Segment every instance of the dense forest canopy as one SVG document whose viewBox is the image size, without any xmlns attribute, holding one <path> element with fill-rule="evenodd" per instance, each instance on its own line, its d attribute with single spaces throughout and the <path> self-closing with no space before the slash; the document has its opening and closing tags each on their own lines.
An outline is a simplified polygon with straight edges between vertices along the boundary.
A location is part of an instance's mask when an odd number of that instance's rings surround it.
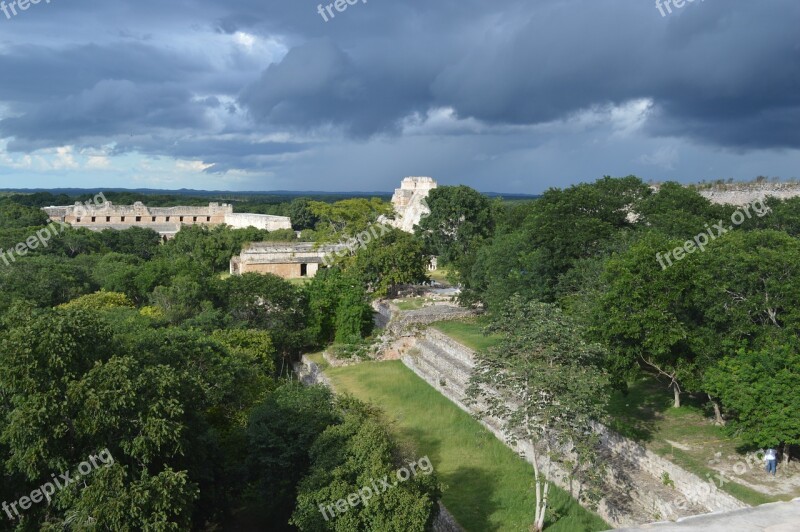
<svg viewBox="0 0 800 532">
<path fill-rule="evenodd" d="M 90 457 L 114 457 L 76 483 L 48 495 L 47 503 L 15 508 L 0 523 L 0 530 L 66 529 L 161 530 L 210 529 L 232 522 L 278 530 L 426 530 L 436 514 L 442 488 L 434 475 L 403 484 L 391 497 L 328 522 L 316 507 L 346 496 L 370 477 L 382 475 L 415 458 L 393 441 L 382 414 L 371 406 L 291 381 L 291 364 L 300 354 L 333 345 L 345 354 L 368 356 L 374 337 L 372 299 L 395 296 L 401 287 L 428 281 L 428 267 L 434 255 L 461 289 L 461 303 L 488 312 L 490 330 L 502 338 L 500 349 L 485 354 L 475 385 L 494 383 L 503 395 L 544 397 L 557 388 L 564 400 L 519 404 L 520 411 L 499 411 L 525 436 L 547 431 L 546 419 L 571 419 L 575 444 L 602 415 L 606 396 L 642 373 L 663 381 L 676 407 L 686 395 L 702 397 L 714 414 L 753 447 L 780 446 L 787 457 L 800 442 L 798 417 L 800 294 L 800 199 L 768 200 L 743 208 L 712 204 L 694 189 L 668 182 L 654 189 L 632 175 L 550 190 L 534 201 L 492 199 L 465 186 L 435 188 L 427 200 L 431 211 L 411 234 L 387 227 L 379 239 L 351 251 L 310 281 L 299 285 L 271 275 L 228 276 L 228 262 L 250 241 L 340 242 L 393 214 L 384 197 L 230 197 L 237 210 L 292 216 L 294 232 L 188 226 L 165 244 L 152 230 L 100 231 L 66 228 L 44 245 L 0 262 L 0 500 L 14 501 Z M 50 223 L 40 206 L 84 201 L 86 197 L 38 192 L 0 197 L 0 249 L 11 250 Z M 207 204 L 210 198 L 106 192 L 106 197 L 119 204 L 145 201 L 148 205 Z M 585 441 L 588 461 L 593 442 Z"/>
</svg>

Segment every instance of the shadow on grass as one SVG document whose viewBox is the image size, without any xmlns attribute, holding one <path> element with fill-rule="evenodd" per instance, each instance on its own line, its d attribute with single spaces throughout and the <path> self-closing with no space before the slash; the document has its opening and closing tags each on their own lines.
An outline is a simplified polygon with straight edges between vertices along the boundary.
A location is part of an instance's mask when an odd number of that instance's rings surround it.
<svg viewBox="0 0 800 532">
<path fill-rule="evenodd" d="M 461 525 L 469 531 L 477 531 L 497 532 L 501 531 L 501 527 L 488 519 L 500 508 L 494 497 L 496 481 L 491 473 L 482 469 L 471 467 L 460 467 L 454 472 L 440 477 L 442 481 L 450 491 L 457 485 L 459 502 L 457 506 L 445 504 Z"/>
<path fill-rule="evenodd" d="M 441 461 L 441 439 L 428 432 L 418 429 L 396 426 L 398 436 L 396 439 L 399 447 L 400 453 L 405 459 L 412 460 L 417 460 L 425 456 L 429 458 L 433 466 L 435 472 Z"/>
<path fill-rule="evenodd" d="M 650 377 L 643 377 L 629 383 L 627 392 L 615 391 L 609 399 L 608 411 L 610 418 L 609 426 L 622 435 L 641 442 L 648 442 L 652 440 L 659 421 L 672 404 L 672 393 L 665 385 Z"/>
<path fill-rule="evenodd" d="M 494 495 L 498 484 L 490 471 L 474 467 L 459 467 L 454 471 L 444 472 L 439 469 L 442 458 L 442 448 L 441 439 L 428 432 L 416 429 L 403 428 L 398 431 L 401 435 L 401 451 L 406 457 L 413 456 L 420 458 L 426 455 L 430 460 L 440 482 L 444 487 L 442 502 L 459 523 L 469 531 L 479 531 L 498 532 L 502 529 L 496 524 L 492 524 L 489 519 L 499 508 Z"/>
</svg>

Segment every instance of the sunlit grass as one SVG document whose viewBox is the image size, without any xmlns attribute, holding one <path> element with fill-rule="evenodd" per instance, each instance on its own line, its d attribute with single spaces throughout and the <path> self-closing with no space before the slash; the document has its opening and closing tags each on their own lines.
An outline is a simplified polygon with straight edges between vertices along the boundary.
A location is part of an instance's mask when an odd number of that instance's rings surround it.
<svg viewBox="0 0 800 532">
<path fill-rule="evenodd" d="M 480 351 L 485 350 L 499 343 L 500 335 L 484 335 L 484 330 L 487 324 L 485 318 L 470 318 L 466 319 L 437 322 L 431 325 L 436 329 L 475 351 Z"/>
<path fill-rule="evenodd" d="M 348 392 L 360 399 L 378 405 L 392 422 L 392 430 L 401 444 L 415 448 L 420 456 L 428 455 L 441 481 L 446 485 L 442 503 L 468 531 L 527 532 L 533 520 L 534 495 L 532 489 L 533 471 L 531 466 L 496 438 L 476 420 L 457 407 L 398 361 L 364 363 L 354 366 L 325 370 L 338 392 Z M 610 528 L 603 520 L 583 508 L 563 491 L 556 489 L 551 495 L 552 510 L 549 515 L 558 519 L 547 528 L 552 531 L 571 532 L 606 530 Z"/>
<path fill-rule="evenodd" d="M 685 397 L 681 408 L 672 408 L 672 392 L 664 385 L 649 376 L 630 382 L 627 396 L 619 392 L 613 393 L 609 401 L 610 426 L 622 434 L 644 444 L 654 452 L 704 479 L 718 472 L 707 465 L 716 452 L 726 456 L 744 456 L 740 451 L 743 447 L 743 442 L 721 427 L 709 422 L 709 413 L 705 411 L 703 401 Z M 770 496 L 738 483 L 731 479 L 722 484 L 722 489 L 747 504 L 754 505 L 792 499 L 790 493 L 783 497 Z M 676 443 L 688 449 L 677 447 Z"/>
</svg>

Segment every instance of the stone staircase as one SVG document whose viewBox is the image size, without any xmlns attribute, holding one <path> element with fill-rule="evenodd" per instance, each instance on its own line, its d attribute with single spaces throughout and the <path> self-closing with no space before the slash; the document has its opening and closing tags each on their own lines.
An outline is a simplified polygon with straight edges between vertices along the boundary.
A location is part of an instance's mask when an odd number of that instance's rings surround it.
<svg viewBox="0 0 800 532">
<path fill-rule="evenodd" d="M 634 442 L 599 425 L 595 428 L 601 436 L 603 457 L 609 466 L 603 498 L 594 510 L 615 527 L 623 527 L 665 519 L 672 520 L 691 515 L 742 508 L 746 505 L 724 492 L 710 488 L 708 483 Z M 464 411 L 473 414 L 474 410 L 468 405 L 465 393 L 473 366 L 474 354 L 471 350 L 436 330 L 428 329 L 416 337 L 416 343 L 401 357 L 404 364 Z M 540 468 L 551 481 L 576 496 L 581 487 L 570 481 L 568 473 L 560 463 L 548 460 L 547 453 L 538 451 Z M 481 422 L 503 442 L 508 440 L 498 419 L 485 419 Z M 531 456 L 533 449 L 530 442 L 520 442 L 513 448 L 526 457 Z M 667 473 L 672 485 L 666 486 L 662 476 Z"/>
</svg>

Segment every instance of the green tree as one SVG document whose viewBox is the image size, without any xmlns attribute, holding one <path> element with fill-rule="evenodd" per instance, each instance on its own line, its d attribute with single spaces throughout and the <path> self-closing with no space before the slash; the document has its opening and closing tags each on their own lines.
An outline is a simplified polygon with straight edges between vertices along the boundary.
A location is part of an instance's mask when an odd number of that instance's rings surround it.
<svg viewBox="0 0 800 532">
<path fill-rule="evenodd" d="M 297 506 L 290 521 L 301 531 L 329 531 L 379 530 L 389 532 L 428 531 L 438 510 L 436 503 L 442 493 L 435 474 L 418 474 L 371 497 L 368 504 L 360 504 L 340 514 L 334 509 L 327 508 L 324 516 L 321 510 L 361 490 L 377 479 L 396 478 L 396 470 L 412 462 L 398 452 L 377 412 L 351 399 L 344 399 L 339 402 L 342 419 L 341 423 L 329 427 L 317 438 L 310 451 L 311 464 L 310 473 L 300 482 Z"/>
<path fill-rule="evenodd" d="M 263 515 L 268 517 L 266 524 L 278 529 L 282 523 L 287 525 L 297 500 L 299 482 L 307 473 L 311 464 L 310 452 L 314 442 L 328 426 L 340 421 L 339 413 L 334 410 L 332 394 L 327 388 L 319 386 L 307 387 L 290 382 L 280 386 L 252 411 L 247 429 L 248 455 L 247 459 L 248 479 L 253 485 L 253 498 L 251 502 Z"/>
<path fill-rule="evenodd" d="M 315 226 L 318 241 L 339 241 L 366 230 L 382 215 L 389 215 L 392 211 L 392 205 L 377 198 L 368 199 L 362 198 L 355 198 L 339 201 L 332 204 L 320 202 L 309 202 L 308 208 L 319 220 Z"/>
<path fill-rule="evenodd" d="M 729 219 L 734 209 L 729 206 L 714 205 L 695 190 L 674 182 L 668 182 L 661 185 L 656 193 L 647 196 L 637 204 L 635 210 L 638 215 L 637 225 L 656 230 L 671 237 L 685 240 L 705 230 L 705 225 L 714 223 L 721 219 Z"/>
<path fill-rule="evenodd" d="M 0 228 L 30 228 L 49 225 L 50 221 L 48 215 L 39 208 L 28 207 L 14 203 L 4 201 L 0 203 Z"/>
<path fill-rule="evenodd" d="M 800 417 L 796 414 L 800 408 L 800 396 L 797 392 L 800 387 L 800 355 L 795 340 L 789 344 L 770 346 L 758 351 L 741 350 L 725 358 L 706 372 L 706 385 L 709 392 L 720 398 L 725 408 L 734 418 L 733 430 L 750 445 L 766 448 L 784 446 L 784 460 L 788 462 L 792 445 L 800 445 Z"/>
<path fill-rule="evenodd" d="M 6 308 L 15 300 L 28 300 L 39 307 L 52 307 L 96 291 L 99 287 L 92 280 L 89 272 L 77 262 L 61 257 L 46 255 L 21 258 L 8 266 L 0 266 L 0 301 L 2 308 Z"/>
<path fill-rule="evenodd" d="M 441 187 L 431 190 L 426 202 L 430 210 L 430 214 L 422 219 L 416 229 L 417 234 L 423 238 L 427 252 L 437 256 L 443 265 L 452 265 L 464 274 L 468 271 L 468 265 L 471 261 L 471 256 L 479 246 L 494 234 L 494 219 L 492 205 L 488 198 L 471 188 L 463 185 Z"/>
<path fill-rule="evenodd" d="M 134 308 L 133 303 L 129 300 L 125 294 L 105 291 L 101 291 L 95 293 L 82 296 L 60 306 L 60 308 L 69 309 L 78 309 L 99 311 L 114 308 Z"/>
<path fill-rule="evenodd" d="M 148 260 L 155 256 L 161 245 L 161 238 L 159 234 L 151 229 L 137 227 L 133 227 L 129 229 L 120 231 L 116 230 L 105 230 L 100 233 L 100 239 L 105 247 L 110 251 L 124 254 L 133 255 L 144 260 Z"/>
<path fill-rule="evenodd" d="M 536 202 L 532 215 L 526 220 L 525 230 L 529 238 L 529 249 L 536 250 L 535 259 L 530 268 L 534 275 L 542 279 L 543 292 L 535 295 L 538 300 L 553 301 L 559 277 L 570 271 L 577 261 L 595 256 L 603 252 L 620 231 L 632 229 L 634 225 L 631 213 L 639 202 L 650 194 L 650 189 L 638 178 L 632 176 L 624 178 L 606 177 L 593 183 L 576 185 L 563 190 L 550 189 Z"/>
<path fill-rule="evenodd" d="M 218 295 L 223 307 L 235 326 L 241 326 L 249 328 L 262 329 L 269 331 L 277 349 L 284 356 L 296 353 L 309 342 L 307 327 L 308 301 L 304 291 L 281 278 L 270 274 L 264 275 L 253 273 L 249 273 L 239 276 L 234 276 L 220 282 L 217 289 Z"/>
<path fill-rule="evenodd" d="M 377 297 L 394 296 L 398 287 L 402 285 L 422 283 L 427 280 L 427 272 L 432 258 L 424 252 L 423 243 L 412 235 L 397 229 L 392 229 L 371 241 L 365 248 L 358 251 L 353 268 L 362 283 L 373 296 Z"/>
<path fill-rule="evenodd" d="M 529 461 L 533 463 L 535 493 L 534 530 L 543 531 L 548 505 L 549 482 L 540 471 L 540 454 L 549 451 L 551 444 L 560 446 L 565 453 L 573 452 L 575 460 L 568 468 L 587 489 L 578 497 L 594 500 L 600 497 L 596 489 L 602 474 L 597 451 L 599 440 L 592 423 L 604 420 L 609 381 L 603 369 L 604 351 L 600 346 L 585 342 L 578 327 L 554 305 L 525 300 L 515 295 L 499 312 L 494 313 L 488 331 L 501 334 L 501 341 L 495 348 L 478 352 L 467 395 L 478 408 L 481 416 L 498 418 L 513 442 L 522 441 L 531 442 Z"/>
<path fill-rule="evenodd" d="M 129 308 L 36 310 L 18 303 L 6 316 L 0 342 L 0 448 L 5 470 L 12 473 L 11 480 L 38 486 L 53 471 L 71 470 L 90 455 L 107 446 L 115 463 L 56 495 L 52 505 L 33 508 L 25 515 L 32 527 L 48 529 L 92 526 L 116 530 L 185 530 L 222 519 L 240 497 L 246 477 L 247 440 L 245 434 L 248 413 L 271 389 L 269 354 L 261 352 L 271 345 L 263 332 L 222 333 L 210 338 L 202 332 L 147 328 L 148 320 Z"/>
<path fill-rule="evenodd" d="M 269 333 L 265 331 L 240 329 L 215 330 L 211 335 L 212 339 L 225 346 L 232 355 L 242 358 L 250 366 L 259 368 L 264 375 L 274 375 L 276 371 L 276 359 L 277 353 Z"/>
<path fill-rule="evenodd" d="M 356 343 L 370 334 L 374 325 L 372 308 L 367 304 L 367 294 L 361 281 L 350 272 L 344 272 L 338 267 L 321 270 L 307 287 L 309 306 L 309 330 L 316 343 L 323 345 L 335 341 L 343 343 Z"/>
<path fill-rule="evenodd" d="M 319 220 L 319 216 L 314 213 L 311 208 L 312 200 L 304 197 L 294 198 L 289 207 L 289 215 L 291 219 L 293 229 L 299 231 L 310 229 L 314 229 Z"/>
<path fill-rule="evenodd" d="M 665 270 L 659 263 L 656 255 L 677 248 L 678 242 L 653 232 L 633 244 L 625 253 L 612 257 L 606 264 L 603 278 L 609 289 L 598 299 L 595 317 L 595 329 L 599 337 L 610 350 L 609 366 L 617 380 L 627 380 L 639 366 L 661 377 L 666 378 L 673 392 L 674 407 L 680 407 L 684 383 L 693 381 L 697 371 L 696 358 L 688 343 L 691 316 L 685 304 L 686 292 L 692 290 L 695 271 L 690 260 L 684 260 Z"/>
</svg>

